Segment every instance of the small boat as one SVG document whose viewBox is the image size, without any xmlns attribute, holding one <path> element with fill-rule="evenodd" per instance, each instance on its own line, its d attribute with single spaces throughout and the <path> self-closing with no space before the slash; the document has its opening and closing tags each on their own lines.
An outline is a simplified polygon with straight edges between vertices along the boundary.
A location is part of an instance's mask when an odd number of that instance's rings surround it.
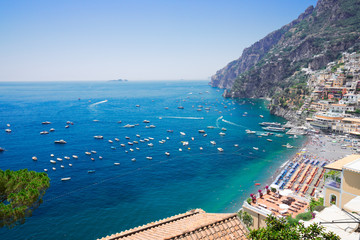
<svg viewBox="0 0 360 240">
<path fill-rule="evenodd" d="M 48 131 L 53 132 L 56 130 L 53 128 L 52 128 Z"/>
<path fill-rule="evenodd" d="M 6 151 L 5 150 L 5 149 L 0 147 L 0 152 Z"/>
<path fill-rule="evenodd" d="M 51 163 L 55 164 L 57 162 L 54 160 L 50 160 Z"/>
<path fill-rule="evenodd" d="M 167 130 L 167 132 L 172 133 L 173 133 L 173 130 Z"/>
<path fill-rule="evenodd" d="M 132 152 L 135 150 L 131 148 L 129 150 Z"/>
<path fill-rule="evenodd" d="M 121 141 L 117 138 L 113 139 L 118 142 Z"/>
<path fill-rule="evenodd" d="M 205 133 L 205 130 L 198 130 L 199 133 Z"/>
<path fill-rule="evenodd" d="M 223 136 L 226 135 L 224 132 L 220 132 L 219 135 Z"/>
<path fill-rule="evenodd" d="M 262 115 L 258 115 L 262 118 L 265 116 Z"/>
<path fill-rule="evenodd" d="M 296 139 L 299 137 L 296 135 L 292 136 Z"/>
<path fill-rule="evenodd" d="M 165 152 L 165 155 L 170 156 L 170 153 L 169 152 Z"/>
<path fill-rule="evenodd" d="M 62 168 L 64 168 L 64 166 L 62 165 L 59 166 Z"/>
<path fill-rule="evenodd" d="M 134 125 L 127 124 L 123 127 L 126 128 L 134 128 L 136 126 Z"/>
<path fill-rule="evenodd" d="M 52 170 L 55 171 L 57 169 L 54 167 L 52 167 Z"/>
<path fill-rule="evenodd" d="M 203 137 L 206 137 L 207 135 L 208 134 L 203 134 Z"/>
<path fill-rule="evenodd" d="M 239 147 L 239 145 L 238 144 L 234 144 L 234 147 Z"/>
<path fill-rule="evenodd" d="M 64 159 L 60 158 L 55 159 L 58 161 L 62 161 Z"/>
<path fill-rule="evenodd" d="M 36 156 L 34 156 L 33 155 L 32 160 L 37 161 L 38 160 Z"/>
<path fill-rule="evenodd" d="M 182 106 L 178 106 L 178 109 L 184 109 L 184 107 Z"/>
<path fill-rule="evenodd" d="M 72 164 L 70 162 L 69 166 L 72 167 Z"/>
<path fill-rule="evenodd" d="M 225 151 L 221 148 L 218 148 L 216 149 L 220 152 L 221 152 Z"/>
<path fill-rule="evenodd" d="M 54 154 L 50 154 L 51 157 L 54 157 Z"/>
<path fill-rule="evenodd" d="M 138 144 L 138 141 L 133 141 L 134 144 Z"/>
<path fill-rule="evenodd" d="M 103 136 L 99 135 L 93 137 L 96 139 L 103 139 Z"/>
<path fill-rule="evenodd" d="M 85 152 L 86 155 L 91 155 L 91 152 Z"/>
<path fill-rule="evenodd" d="M 66 144 L 67 142 L 66 141 L 61 139 L 62 140 L 55 140 L 54 143 L 57 144 Z"/>
<path fill-rule="evenodd" d="M 94 122 L 98 122 L 100 121 L 96 119 L 94 120 L 92 121 Z"/>
<path fill-rule="evenodd" d="M 130 139 L 130 137 L 126 136 L 125 135 L 125 139 Z"/>
<path fill-rule="evenodd" d="M 120 163 L 116 162 L 115 161 L 114 165 L 120 165 Z"/>
<path fill-rule="evenodd" d="M 262 122 L 258 124 L 262 126 L 273 127 L 281 127 L 281 123 L 273 122 Z"/>
<path fill-rule="evenodd" d="M 113 141 L 112 140 L 108 140 L 109 143 L 113 143 Z"/>
<path fill-rule="evenodd" d="M 211 141 L 209 142 L 213 145 L 216 145 L 216 142 L 215 141 Z"/>
<path fill-rule="evenodd" d="M 180 153 L 182 150 L 180 147 L 179 149 Z"/>
<path fill-rule="evenodd" d="M 272 142 L 274 140 L 270 139 L 266 139 L 267 141 Z"/>
<path fill-rule="evenodd" d="M 262 185 L 259 183 L 255 183 L 255 187 L 256 186 Z"/>
<path fill-rule="evenodd" d="M 75 159 L 78 159 L 78 156 L 77 155 L 73 155 L 71 156 Z"/>
<path fill-rule="evenodd" d="M 71 158 L 67 156 L 64 156 L 64 160 L 65 159 L 69 160 Z"/>
<path fill-rule="evenodd" d="M 4 130 L 8 133 L 11 133 L 13 131 L 10 129 L 6 129 Z"/>
<path fill-rule="evenodd" d="M 97 171 L 95 170 L 88 170 L 88 173 L 95 173 Z"/>
<path fill-rule="evenodd" d="M 66 124 L 65 128 L 69 128 L 71 126 L 67 125 Z"/>
<path fill-rule="evenodd" d="M 158 142 L 161 144 L 163 144 L 165 142 L 161 140 L 161 141 Z"/>
<path fill-rule="evenodd" d="M 254 150 L 259 150 L 259 148 L 257 147 L 253 147 Z"/>
<path fill-rule="evenodd" d="M 93 158 L 90 159 L 93 161 L 95 161 L 95 159 Z"/>
<path fill-rule="evenodd" d="M 280 132 L 285 132 L 285 128 L 278 127 L 274 127 L 269 126 L 261 128 L 265 130 L 267 131 Z"/>
<path fill-rule="evenodd" d="M 227 129 L 225 128 L 220 129 L 223 131 L 227 131 Z"/>
<path fill-rule="evenodd" d="M 120 144 L 121 147 L 125 147 L 125 144 Z"/>
<path fill-rule="evenodd" d="M 147 158 L 145 159 L 152 160 L 152 157 L 148 156 L 149 157 L 145 157 Z"/>
<path fill-rule="evenodd" d="M 116 148 L 117 147 L 111 146 L 111 149 L 115 150 Z"/>
<path fill-rule="evenodd" d="M 143 123 L 150 123 L 150 121 L 148 120 L 143 120 Z"/>
<path fill-rule="evenodd" d="M 293 146 L 288 143 L 286 145 L 282 145 L 282 146 L 287 148 L 290 149 L 294 147 L 295 146 Z"/>
<path fill-rule="evenodd" d="M 136 105 L 136 107 L 140 107 L 140 105 Z"/>
<path fill-rule="evenodd" d="M 142 142 L 146 142 L 144 140 L 141 139 L 138 141 Z"/>
<path fill-rule="evenodd" d="M 118 123 L 122 123 L 121 119 L 120 121 L 116 122 Z"/>
<path fill-rule="evenodd" d="M 149 138 L 150 140 L 154 140 L 154 138 L 150 137 Z"/>
<path fill-rule="evenodd" d="M 10 124 L 6 124 L 8 128 L 9 126 L 10 128 Z"/>
<path fill-rule="evenodd" d="M 157 126 L 153 125 L 148 126 L 151 128 L 155 128 Z"/>
<path fill-rule="evenodd" d="M 216 127 L 212 126 L 207 126 L 208 129 L 214 129 Z"/>
<path fill-rule="evenodd" d="M 44 125 L 51 124 L 51 122 L 47 121 L 41 123 Z"/>
<path fill-rule="evenodd" d="M 48 170 L 49 169 L 44 169 L 44 172 L 47 172 Z"/>
<path fill-rule="evenodd" d="M 135 162 L 136 160 L 136 158 L 132 158 L 131 161 Z"/>
<path fill-rule="evenodd" d="M 61 178 L 61 181 L 66 181 L 71 180 L 71 177 L 64 177 L 66 178 Z"/>
<path fill-rule="evenodd" d="M 203 147 L 199 147 L 200 150 L 203 150 Z"/>
<path fill-rule="evenodd" d="M 91 153 L 96 154 L 97 152 L 95 150 L 91 150 Z"/>
<path fill-rule="evenodd" d="M 163 108 L 167 110 L 168 108 L 169 107 L 165 107 Z"/>
<path fill-rule="evenodd" d="M 191 140 L 194 141 L 194 137 L 191 137 Z"/>
<path fill-rule="evenodd" d="M 133 142 L 128 142 L 128 145 L 133 145 Z"/>
<path fill-rule="evenodd" d="M 41 133 L 40 131 L 40 135 L 43 135 L 48 134 L 50 133 L 46 131 L 42 131 Z"/>
<path fill-rule="evenodd" d="M 140 135 L 138 134 L 136 134 L 136 137 L 140 138 Z"/>
<path fill-rule="evenodd" d="M 153 145 L 153 143 L 149 143 L 148 146 L 152 147 Z"/>
<path fill-rule="evenodd" d="M 256 132 L 257 131 L 252 131 L 248 129 L 244 131 L 248 134 L 255 134 Z"/>
<path fill-rule="evenodd" d="M 183 132 L 181 132 L 179 133 L 183 136 L 187 135 Z"/>
<path fill-rule="evenodd" d="M 283 137 L 283 135 L 281 134 L 276 134 L 275 137 Z"/>
<path fill-rule="evenodd" d="M 148 138 L 144 138 L 144 141 L 149 141 L 149 139 Z"/>
</svg>

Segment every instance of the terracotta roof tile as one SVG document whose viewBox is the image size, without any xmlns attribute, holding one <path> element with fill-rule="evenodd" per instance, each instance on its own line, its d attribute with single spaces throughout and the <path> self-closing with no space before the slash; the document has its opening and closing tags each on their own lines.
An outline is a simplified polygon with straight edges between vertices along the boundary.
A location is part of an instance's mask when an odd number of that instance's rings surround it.
<svg viewBox="0 0 360 240">
<path fill-rule="evenodd" d="M 145 225 L 116 234 L 102 238 L 102 240 L 113 240 L 122 239 L 126 240 L 139 239 L 143 240 L 148 239 L 154 240 L 159 239 L 177 240 L 184 239 L 189 240 L 212 239 L 247 239 L 246 236 L 247 232 L 243 226 L 235 213 L 225 213 L 221 214 L 207 213 L 200 209 L 192 210 L 191 211 Z"/>
</svg>

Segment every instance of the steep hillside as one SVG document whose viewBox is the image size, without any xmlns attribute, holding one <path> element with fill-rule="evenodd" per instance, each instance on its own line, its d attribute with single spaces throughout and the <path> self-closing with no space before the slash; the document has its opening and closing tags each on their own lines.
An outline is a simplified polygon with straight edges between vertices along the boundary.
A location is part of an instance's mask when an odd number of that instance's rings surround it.
<svg viewBox="0 0 360 240">
<path fill-rule="evenodd" d="M 240 58 L 232 62 L 212 76 L 211 85 L 216 87 L 229 89 L 225 92 L 225 97 L 270 97 L 277 92 L 281 92 L 286 88 L 298 83 L 300 80 L 293 75 L 303 67 L 309 67 L 314 70 L 322 68 L 329 62 L 334 60 L 344 51 L 350 49 L 355 50 L 360 49 L 360 0 L 319 0 L 315 8 L 311 6 L 294 21 L 271 33 L 245 50 Z"/>
</svg>

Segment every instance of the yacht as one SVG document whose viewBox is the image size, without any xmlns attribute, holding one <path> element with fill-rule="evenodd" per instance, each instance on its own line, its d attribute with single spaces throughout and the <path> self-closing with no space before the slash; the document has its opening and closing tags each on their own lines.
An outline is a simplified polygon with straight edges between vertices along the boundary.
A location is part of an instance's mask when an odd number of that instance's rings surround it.
<svg viewBox="0 0 360 240">
<path fill-rule="evenodd" d="M 209 142 L 213 145 L 216 145 L 216 142 L 215 141 L 211 141 Z"/>
<path fill-rule="evenodd" d="M 150 123 L 150 121 L 148 120 L 144 120 L 143 123 Z"/>
<path fill-rule="evenodd" d="M 253 147 L 254 150 L 259 150 L 259 148 L 257 147 Z"/>
<path fill-rule="evenodd" d="M 64 156 L 64 160 L 65 159 L 69 160 L 71 158 L 67 156 Z"/>
<path fill-rule="evenodd" d="M 43 135 L 48 134 L 50 133 L 46 131 L 42 131 L 41 133 L 40 131 L 40 135 Z"/>
<path fill-rule="evenodd" d="M 267 131 L 280 132 L 285 132 L 285 128 L 279 127 L 274 127 L 269 126 L 261 128 L 265 130 Z"/>
<path fill-rule="evenodd" d="M 224 132 L 220 132 L 219 135 L 223 136 L 226 135 Z"/>
<path fill-rule="evenodd" d="M 58 161 L 62 161 L 64 159 L 60 158 L 55 159 Z"/>
<path fill-rule="evenodd" d="M 227 129 L 225 128 L 220 129 L 223 131 L 227 131 Z"/>
<path fill-rule="evenodd" d="M 47 121 L 41 123 L 44 125 L 51 124 L 51 122 Z"/>
<path fill-rule="evenodd" d="M 151 160 L 152 160 L 152 157 L 148 157 L 150 156 L 146 157 L 146 159 Z"/>
<path fill-rule="evenodd" d="M 198 130 L 199 133 L 205 133 L 205 130 Z"/>
<path fill-rule="evenodd" d="M 6 129 L 4 130 L 8 133 L 11 133 L 13 131 L 10 129 Z"/>
<path fill-rule="evenodd" d="M 55 164 L 57 162 L 54 160 L 50 160 L 51 163 Z"/>
<path fill-rule="evenodd" d="M 77 155 L 73 155 L 71 156 L 75 159 L 78 159 L 78 156 Z"/>
<path fill-rule="evenodd" d="M 71 180 L 71 177 L 64 177 L 66 178 L 61 178 L 61 181 L 66 181 Z"/>
<path fill-rule="evenodd" d="M 165 152 L 165 155 L 169 156 L 171 154 L 169 152 Z"/>
<path fill-rule="evenodd" d="M 103 139 L 103 136 L 99 135 L 98 136 L 94 136 L 95 139 Z"/>
<path fill-rule="evenodd" d="M 86 155 L 91 155 L 91 152 L 85 152 Z"/>
<path fill-rule="evenodd" d="M 91 150 L 91 153 L 96 154 L 97 152 L 95 150 Z"/>
<path fill-rule="evenodd" d="M 55 140 L 54 143 L 57 144 L 66 144 L 67 142 L 66 141 L 61 139 L 62 140 Z"/>
<path fill-rule="evenodd" d="M 123 127 L 126 128 L 134 128 L 136 126 L 134 125 L 127 124 Z"/>
<path fill-rule="evenodd" d="M 116 162 L 115 161 L 114 165 L 120 165 L 120 163 Z"/>
<path fill-rule="evenodd" d="M 181 132 L 179 133 L 183 136 L 187 135 L 183 132 Z"/>
<path fill-rule="evenodd" d="M 48 131 L 53 132 L 56 130 L 53 128 L 52 128 Z"/>
<path fill-rule="evenodd" d="M 220 152 L 223 152 L 224 150 L 223 149 L 219 147 L 219 148 L 216 149 Z"/>
<path fill-rule="evenodd" d="M 212 126 L 207 126 L 208 129 L 214 129 L 216 127 Z"/>
<path fill-rule="evenodd" d="M 113 141 L 112 140 L 108 140 L 109 143 L 113 143 Z"/>
<path fill-rule="evenodd" d="M 38 160 L 36 156 L 34 156 L 33 155 L 32 160 L 37 161 Z"/>
</svg>

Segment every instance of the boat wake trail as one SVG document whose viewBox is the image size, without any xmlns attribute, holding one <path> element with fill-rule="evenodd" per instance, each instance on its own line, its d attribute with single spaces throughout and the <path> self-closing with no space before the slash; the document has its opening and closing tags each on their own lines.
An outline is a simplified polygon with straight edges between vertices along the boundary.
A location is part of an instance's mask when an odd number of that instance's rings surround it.
<svg viewBox="0 0 360 240">
<path fill-rule="evenodd" d="M 164 116 L 160 118 L 165 118 L 180 119 L 186 119 L 197 120 L 201 120 L 205 118 L 203 117 L 183 117 L 169 116 Z"/>
<path fill-rule="evenodd" d="M 222 119 L 223 122 L 236 126 L 245 128 L 247 127 L 231 122 L 224 119 Z"/>
<path fill-rule="evenodd" d="M 89 107 L 93 107 L 100 104 L 108 102 L 108 100 L 102 100 L 104 101 L 97 102 L 90 105 Z"/>
<path fill-rule="evenodd" d="M 220 128 L 219 125 L 219 119 L 220 121 L 223 117 L 224 116 L 219 116 L 221 117 L 217 118 L 216 123 L 216 127 L 219 128 Z"/>
</svg>

